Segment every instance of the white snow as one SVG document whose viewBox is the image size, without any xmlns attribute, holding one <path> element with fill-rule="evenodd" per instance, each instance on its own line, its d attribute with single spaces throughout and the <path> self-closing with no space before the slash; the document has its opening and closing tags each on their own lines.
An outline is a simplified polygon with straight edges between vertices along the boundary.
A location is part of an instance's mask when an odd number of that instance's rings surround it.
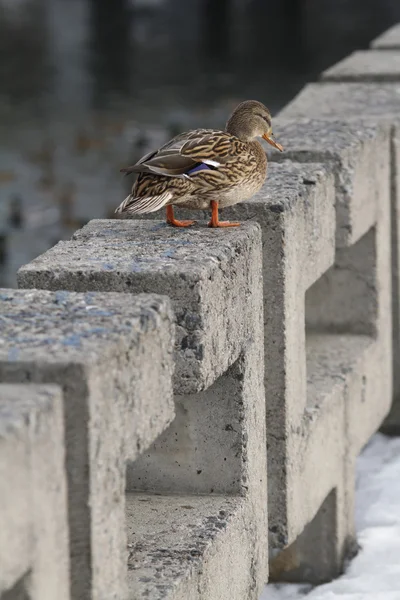
<svg viewBox="0 0 400 600">
<path fill-rule="evenodd" d="M 315 587 L 305 584 L 270 584 L 265 587 L 260 600 L 341 600 L 400 600 L 400 438 L 390 438 L 377 433 L 372 439 L 357 461 L 356 523 L 358 539 L 361 549 L 342 576 L 330 583 Z"/>
</svg>

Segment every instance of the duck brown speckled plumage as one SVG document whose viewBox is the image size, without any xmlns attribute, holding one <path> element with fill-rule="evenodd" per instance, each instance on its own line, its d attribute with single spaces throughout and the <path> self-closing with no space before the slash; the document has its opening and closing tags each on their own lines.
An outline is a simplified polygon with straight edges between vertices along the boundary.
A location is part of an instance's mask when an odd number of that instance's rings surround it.
<svg viewBox="0 0 400 600">
<path fill-rule="evenodd" d="M 134 165 L 120 170 L 126 174 L 139 173 L 138 177 L 132 188 L 131 194 L 121 203 L 115 212 L 120 213 L 140 214 L 154 212 L 165 206 L 167 211 L 167 222 L 172 225 L 183 227 L 192 225 L 194 221 L 180 221 L 174 218 L 173 205 L 193 209 L 212 209 L 212 216 L 208 226 L 215 227 L 236 226 L 240 223 L 218 221 L 218 209 L 235 204 L 251 197 L 260 189 L 266 177 L 267 165 L 266 153 L 256 138 L 260 136 L 277 149 L 283 152 L 283 147 L 272 139 L 271 115 L 268 110 L 262 103 L 255 101 L 245 101 L 238 105 L 226 124 L 226 131 L 207 129 L 198 129 L 180 134 L 159 149 L 146 155 Z"/>
</svg>

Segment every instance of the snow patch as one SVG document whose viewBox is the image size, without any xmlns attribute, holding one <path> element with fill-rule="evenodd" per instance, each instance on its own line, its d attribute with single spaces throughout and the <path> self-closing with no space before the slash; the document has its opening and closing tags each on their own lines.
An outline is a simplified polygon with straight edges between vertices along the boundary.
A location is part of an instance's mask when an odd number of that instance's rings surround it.
<svg viewBox="0 0 400 600">
<path fill-rule="evenodd" d="M 400 438 L 390 438 L 378 433 L 364 449 L 357 462 L 356 487 L 356 524 L 358 539 L 361 549 L 342 576 L 332 582 L 312 588 L 309 584 L 269 584 L 265 588 L 259 600 L 336 600 L 400 600 Z"/>
</svg>

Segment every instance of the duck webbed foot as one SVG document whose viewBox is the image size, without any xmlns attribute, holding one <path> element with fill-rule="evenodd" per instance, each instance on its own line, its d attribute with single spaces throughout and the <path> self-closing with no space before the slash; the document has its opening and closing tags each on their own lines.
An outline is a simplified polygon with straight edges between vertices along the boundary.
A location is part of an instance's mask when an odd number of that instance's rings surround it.
<svg viewBox="0 0 400 600">
<path fill-rule="evenodd" d="M 240 226 L 240 223 L 238 222 L 220 221 L 219 219 L 218 206 L 218 202 L 214 201 L 211 201 L 211 205 L 212 213 L 211 219 L 208 224 L 208 227 L 216 228 L 219 227 L 233 227 Z"/>
<path fill-rule="evenodd" d="M 166 207 L 166 222 L 171 225 L 177 227 L 188 227 L 194 224 L 196 222 L 193 220 L 181 220 L 175 219 L 173 211 L 173 207 L 174 206 L 170 205 Z"/>
</svg>

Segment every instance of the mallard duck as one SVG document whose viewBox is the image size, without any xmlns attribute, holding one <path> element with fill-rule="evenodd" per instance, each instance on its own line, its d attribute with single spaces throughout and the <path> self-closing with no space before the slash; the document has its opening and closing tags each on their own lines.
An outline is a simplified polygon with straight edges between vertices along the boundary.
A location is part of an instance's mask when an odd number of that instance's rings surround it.
<svg viewBox="0 0 400 600">
<path fill-rule="evenodd" d="M 147 154 L 134 165 L 120 170 L 126 174 L 135 173 L 139 174 L 130 194 L 116 209 L 116 213 L 140 214 L 154 212 L 166 206 L 167 223 L 179 227 L 188 227 L 196 221 L 188 220 L 177 220 L 174 216 L 173 205 L 197 210 L 211 208 L 212 214 L 209 227 L 233 227 L 241 223 L 220 221 L 218 209 L 238 203 L 253 196 L 261 187 L 266 177 L 267 163 L 266 153 L 256 138 L 261 137 L 281 152 L 284 148 L 273 139 L 270 111 L 259 101 L 245 101 L 238 105 L 227 122 L 226 130 L 198 129 L 180 134 L 157 150 Z"/>
</svg>

